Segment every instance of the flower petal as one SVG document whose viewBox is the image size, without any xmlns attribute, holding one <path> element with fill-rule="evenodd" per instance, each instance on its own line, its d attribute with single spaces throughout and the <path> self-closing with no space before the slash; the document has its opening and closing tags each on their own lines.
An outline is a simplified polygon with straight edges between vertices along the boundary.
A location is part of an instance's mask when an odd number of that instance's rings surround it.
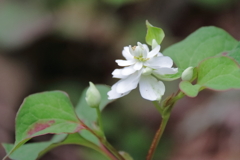
<svg viewBox="0 0 240 160">
<path fill-rule="evenodd" d="M 115 62 L 120 66 L 127 66 L 131 65 L 135 63 L 134 61 L 122 60 L 116 60 Z"/>
<path fill-rule="evenodd" d="M 136 70 L 132 67 L 134 66 L 128 66 L 130 67 L 125 67 L 121 70 L 121 74 L 125 76 L 127 76 L 135 72 Z"/>
<path fill-rule="evenodd" d="M 128 76 L 122 74 L 122 70 L 124 69 L 116 69 L 112 72 L 113 78 L 122 78 L 120 79 L 125 78 Z"/>
<path fill-rule="evenodd" d="M 118 85 L 119 81 L 118 82 L 114 84 L 111 88 L 111 90 L 107 93 L 108 97 L 108 99 L 116 99 L 124 96 L 128 94 L 129 92 L 130 94 L 130 91 L 123 93 L 118 93 L 116 90 L 116 86 Z"/>
<path fill-rule="evenodd" d="M 129 47 L 124 47 L 124 50 L 123 48 L 122 54 L 126 60 L 133 60 L 134 58 L 130 52 L 129 49 Z"/>
<path fill-rule="evenodd" d="M 158 53 L 160 50 L 160 45 L 159 45 L 155 47 L 152 51 L 148 53 L 147 58 L 151 58 L 158 54 Z"/>
<path fill-rule="evenodd" d="M 143 46 L 147 53 L 149 52 L 149 49 L 147 45 L 145 44 L 143 44 Z"/>
<path fill-rule="evenodd" d="M 136 70 L 140 70 L 143 66 L 143 63 L 141 62 L 137 62 L 134 66 L 133 68 Z"/>
<path fill-rule="evenodd" d="M 136 46 L 134 51 L 133 56 L 138 57 L 142 56 L 142 50 L 140 46 Z"/>
<path fill-rule="evenodd" d="M 145 65 L 156 69 L 157 68 L 164 68 L 162 67 L 167 68 L 171 68 L 173 64 L 173 61 L 170 57 L 166 56 L 161 56 L 157 57 L 154 57 L 146 62 Z"/>
<path fill-rule="evenodd" d="M 141 72 L 136 72 L 132 74 L 131 75 L 124 79 L 121 79 L 118 83 L 116 87 L 116 92 L 119 93 L 125 93 L 132 90 L 136 88 L 138 84 L 140 78 Z"/>
<path fill-rule="evenodd" d="M 162 56 L 164 55 L 160 52 L 158 52 L 157 56 Z"/>
<path fill-rule="evenodd" d="M 167 68 L 163 67 L 165 68 L 159 68 L 153 71 L 154 73 L 162 75 L 169 74 L 176 74 L 178 72 L 178 68 Z"/>
<path fill-rule="evenodd" d="M 157 79 L 151 76 L 141 76 L 139 84 L 139 88 L 141 95 L 144 99 L 151 100 L 149 101 L 161 100 L 161 98 L 165 91 L 165 87 L 163 83 L 164 82 L 158 81 L 157 80 Z"/>
</svg>

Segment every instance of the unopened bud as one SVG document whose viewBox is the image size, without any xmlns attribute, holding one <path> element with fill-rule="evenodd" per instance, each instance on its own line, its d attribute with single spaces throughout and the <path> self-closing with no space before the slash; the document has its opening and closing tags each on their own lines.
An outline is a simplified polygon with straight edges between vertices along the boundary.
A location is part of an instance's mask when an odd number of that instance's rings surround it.
<svg viewBox="0 0 240 160">
<path fill-rule="evenodd" d="M 99 107 L 101 100 L 101 96 L 98 90 L 92 82 L 89 82 L 90 85 L 88 89 L 87 90 L 86 94 L 86 98 L 85 98 L 87 103 L 90 107 L 95 108 Z"/>
<path fill-rule="evenodd" d="M 193 76 L 193 73 L 194 67 L 188 67 L 188 68 L 184 70 L 181 76 L 182 80 L 187 81 L 191 80 Z"/>
</svg>

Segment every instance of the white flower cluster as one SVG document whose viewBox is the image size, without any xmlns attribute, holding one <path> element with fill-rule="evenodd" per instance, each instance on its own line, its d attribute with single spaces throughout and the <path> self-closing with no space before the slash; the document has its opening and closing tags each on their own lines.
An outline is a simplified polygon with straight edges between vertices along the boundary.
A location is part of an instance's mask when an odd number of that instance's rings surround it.
<svg viewBox="0 0 240 160">
<path fill-rule="evenodd" d="M 165 91 L 165 87 L 162 81 L 160 81 L 154 77 L 160 77 L 166 74 L 174 74 L 178 72 L 178 68 L 172 68 L 173 62 L 171 58 L 160 53 L 160 45 L 157 44 L 156 40 L 153 40 L 152 44 L 152 48 L 151 52 L 146 44 L 137 43 L 137 46 L 131 47 L 124 47 L 122 54 L 126 60 L 116 60 L 116 63 L 120 66 L 125 66 L 121 69 L 116 69 L 112 72 L 113 78 L 119 78 L 120 80 L 112 86 L 111 90 L 108 93 L 108 99 L 116 99 L 126 95 L 132 90 L 134 89 L 139 85 L 140 92 L 142 97 L 148 100 L 153 101 L 160 100 Z"/>
</svg>

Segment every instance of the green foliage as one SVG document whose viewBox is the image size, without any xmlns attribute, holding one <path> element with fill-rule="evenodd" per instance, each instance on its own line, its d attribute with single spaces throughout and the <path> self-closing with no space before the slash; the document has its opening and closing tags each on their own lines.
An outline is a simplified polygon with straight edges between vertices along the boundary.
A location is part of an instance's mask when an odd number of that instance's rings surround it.
<svg viewBox="0 0 240 160">
<path fill-rule="evenodd" d="M 193 85 L 188 81 L 181 81 L 179 85 L 180 88 L 182 92 L 184 92 L 187 96 L 192 97 L 196 97 L 201 87 L 200 85 L 196 84 L 197 85 Z"/>
<path fill-rule="evenodd" d="M 50 92 L 45 92 L 32 95 L 26 98 L 20 108 L 16 118 L 16 138 L 14 146 L 9 153 L 10 154 L 19 147 L 31 138 L 37 136 L 50 133 L 60 134 L 61 133 L 72 133 L 77 132 L 82 129 L 82 125 L 79 120 L 75 113 L 72 105 L 68 97 L 65 93 L 58 91 L 54 91 Z"/>
<path fill-rule="evenodd" d="M 91 142 L 82 137 L 79 133 L 76 133 L 72 134 L 68 134 L 70 135 L 65 134 L 55 135 L 54 136 L 50 141 L 46 142 L 41 142 L 31 143 L 25 144 L 20 147 L 13 152 L 9 157 L 12 159 L 23 160 L 35 160 L 43 155 L 50 150 L 56 147 L 63 145 L 67 145 L 72 144 L 85 146 L 93 149 L 101 153 L 102 153 L 98 146 L 97 146 Z M 5 149 L 8 154 L 12 149 L 15 146 L 12 144 L 3 144 L 3 146 Z"/>
<path fill-rule="evenodd" d="M 93 128 L 94 128 L 94 125 L 92 124 L 96 123 L 97 119 L 97 113 L 95 108 L 91 108 L 90 105 L 89 107 L 85 99 L 87 88 L 83 91 L 83 92 L 81 96 L 80 100 L 76 107 L 76 112 L 79 118 L 84 121 L 84 122 L 88 127 Z M 108 100 L 107 93 L 110 89 L 110 87 L 105 85 L 96 85 L 96 87 L 99 91 L 101 95 L 102 99 L 101 100 L 100 106 L 100 110 L 103 110 L 105 106 L 109 103 L 113 101 L 114 100 Z"/>
<path fill-rule="evenodd" d="M 204 61 L 199 65 L 198 74 L 198 81 L 197 83 L 203 87 L 216 90 L 238 89 L 240 89 L 240 70 L 238 64 L 231 59 L 231 58 L 223 56 L 219 57 L 216 57 L 210 58 Z"/>
<path fill-rule="evenodd" d="M 66 138 L 67 135 L 66 134 L 63 134 L 59 135 L 55 135 L 51 140 L 47 142 L 43 142 L 31 143 L 25 144 L 20 147 L 13 152 L 9 157 L 12 159 L 23 160 L 35 160 L 39 157 L 40 153 L 50 146 L 55 143 L 57 143 L 61 141 Z M 7 153 L 8 153 L 13 149 L 14 145 L 15 144 L 10 144 L 4 143 L 3 146 Z"/>
<path fill-rule="evenodd" d="M 39 153 L 53 143 L 51 142 L 41 142 L 37 143 L 32 143 L 26 144 L 22 146 L 19 148 L 9 156 L 11 159 L 24 160 L 36 160 L 38 157 Z M 14 146 L 14 144 L 3 144 L 3 146 L 5 149 L 8 154 L 13 148 Z"/>
<path fill-rule="evenodd" d="M 152 40 L 155 39 L 159 45 L 161 43 L 165 35 L 162 29 L 160 28 L 155 27 L 152 25 L 147 21 L 146 20 L 147 30 L 146 41 L 148 45 L 152 45 Z"/>
<path fill-rule="evenodd" d="M 228 33 L 221 29 L 216 27 L 202 27 L 187 37 L 187 38 L 180 42 L 171 46 L 165 50 L 164 50 L 163 54 L 172 58 L 174 62 L 177 66 L 179 69 L 183 69 L 183 70 L 189 67 L 197 67 L 200 62 L 205 59 L 211 57 L 218 55 L 222 54 L 221 53 L 230 51 L 236 47 L 238 43 L 235 39 L 228 34 Z"/>
<path fill-rule="evenodd" d="M 238 44 L 236 48 L 235 48 L 227 54 L 229 56 L 233 58 L 240 64 L 240 42 L 238 42 Z"/>
<path fill-rule="evenodd" d="M 96 150 L 102 152 L 100 148 L 100 144 L 98 138 L 88 130 L 82 130 L 82 124 L 79 120 L 75 113 L 71 103 L 68 97 L 65 93 L 58 91 L 54 91 L 50 92 L 45 92 L 31 95 L 25 99 L 22 105 L 19 110 L 16 120 L 16 139 L 15 144 L 2 144 L 11 158 L 20 157 L 19 159 L 32 160 L 41 155 L 47 151 L 60 145 L 69 144 L 76 144 L 85 146 Z M 88 123 L 91 127 L 95 128 L 98 126 L 91 126 L 94 122 L 96 123 L 97 118 L 97 114 L 93 108 L 89 107 L 86 103 L 85 96 L 87 88 L 83 92 L 78 105 L 76 108 L 81 118 Z M 33 143 L 22 145 L 31 138 L 37 136 L 49 133 L 73 133 L 75 132 L 80 132 L 73 134 L 69 134 L 65 140 L 56 140 L 56 136 L 50 142 Z M 110 89 L 110 87 L 103 85 L 96 85 L 97 88 L 102 96 L 100 107 L 102 109 L 110 102 L 107 98 L 107 93 Z M 31 148 L 33 154 L 29 154 L 19 155 L 22 153 L 27 152 Z M 84 112 L 86 114 L 81 114 L 80 112 Z M 28 158 L 24 157 L 28 155 Z"/>
</svg>

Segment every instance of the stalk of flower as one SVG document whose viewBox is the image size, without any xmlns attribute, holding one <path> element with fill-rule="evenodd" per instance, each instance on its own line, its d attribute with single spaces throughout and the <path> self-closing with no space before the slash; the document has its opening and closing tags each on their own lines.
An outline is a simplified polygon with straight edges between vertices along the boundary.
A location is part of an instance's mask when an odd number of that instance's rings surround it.
<svg viewBox="0 0 240 160">
<path fill-rule="evenodd" d="M 112 86 L 110 91 L 108 93 L 108 99 L 116 99 L 124 96 L 128 94 L 131 90 L 136 89 L 139 83 L 139 88 L 142 98 L 152 101 L 160 101 L 165 91 L 165 87 L 163 83 L 158 77 L 163 77 L 167 74 L 175 74 L 178 72 L 178 68 L 172 68 L 173 64 L 173 60 L 170 57 L 166 56 L 159 52 L 160 50 L 160 45 L 157 44 L 156 40 L 153 39 L 152 44 L 152 48 L 151 52 L 146 44 L 137 43 L 137 46 L 131 47 L 124 47 L 122 54 L 126 60 L 116 60 L 116 63 L 120 66 L 125 67 L 121 69 L 116 69 L 112 72 L 113 78 L 119 78 L 120 80 Z"/>
</svg>

